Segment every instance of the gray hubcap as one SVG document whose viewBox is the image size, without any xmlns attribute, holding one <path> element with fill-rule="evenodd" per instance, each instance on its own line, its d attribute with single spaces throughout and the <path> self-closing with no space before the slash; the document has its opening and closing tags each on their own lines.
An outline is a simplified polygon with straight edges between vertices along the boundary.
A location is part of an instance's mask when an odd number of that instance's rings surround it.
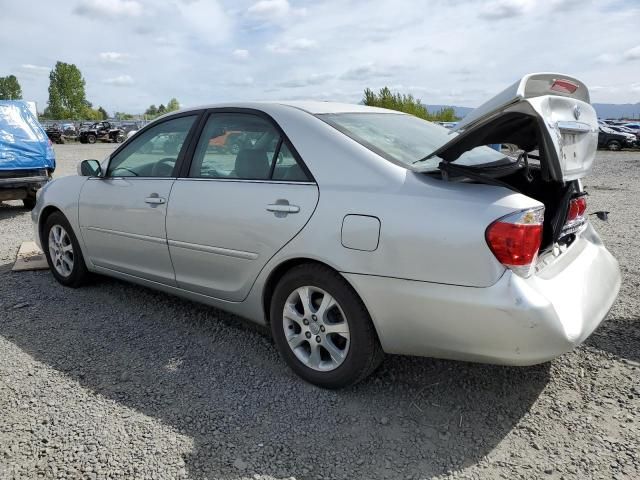
<svg viewBox="0 0 640 480">
<path fill-rule="evenodd" d="M 56 271 L 62 276 L 67 277 L 70 275 L 73 269 L 74 259 L 73 247 L 69 235 L 63 227 L 59 225 L 55 225 L 49 230 L 48 244 L 49 252 L 52 264 Z"/>
<path fill-rule="evenodd" d="M 290 294 L 285 303 L 283 314 L 283 322 L 284 332 L 289 346 L 300 361 L 309 368 L 319 371 L 330 371 L 335 369 L 343 363 L 347 355 L 350 344 L 350 333 L 347 319 L 340 306 L 334 298 L 322 289 L 310 286 L 304 286 L 298 288 Z"/>
</svg>

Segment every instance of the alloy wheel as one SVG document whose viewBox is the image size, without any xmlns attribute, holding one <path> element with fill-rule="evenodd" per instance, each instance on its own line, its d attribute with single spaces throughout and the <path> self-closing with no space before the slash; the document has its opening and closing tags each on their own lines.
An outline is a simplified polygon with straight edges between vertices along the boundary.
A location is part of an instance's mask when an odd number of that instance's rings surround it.
<svg viewBox="0 0 640 480">
<path fill-rule="evenodd" d="M 74 262 L 73 244 L 69 235 L 61 225 L 53 225 L 49 232 L 48 241 L 48 248 L 52 264 L 55 269 L 61 276 L 66 277 L 70 276 L 73 270 Z"/>
<path fill-rule="evenodd" d="M 287 343 L 300 362 L 312 369 L 318 371 L 333 371 L 343 363 L 347 356 L 350 344 L 350 332 L 347 318 L 337 301 L 327 292 L 317 287 L 309 286 L 302 286 L 293 291 L 286 300 L 283 311 L 283 325 Z"/>
</svg>

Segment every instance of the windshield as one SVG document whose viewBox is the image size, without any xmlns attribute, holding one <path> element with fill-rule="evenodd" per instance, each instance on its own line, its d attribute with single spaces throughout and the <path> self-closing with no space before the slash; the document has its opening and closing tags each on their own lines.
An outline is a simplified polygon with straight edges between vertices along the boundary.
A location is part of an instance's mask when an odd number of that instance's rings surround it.
<svg viewBox="0 0 640 480">
<path fill-rule="evenodd" d="M 319 114 L 318 117 L 372 151 L 392 162 L 398 164 L 422 171 L 437 170 L 442 159 L 435 157 L 420 161 L 452 139 L 457 134 L 439 125 L 423 120 L 411 115 L 388 113 L 339 113 L 337 114 Z M 510 160 L 502 154 L 488 147 L 481 146 L 464 153 L 456 160 L 456 164 L 467 165 L 478 165 Z"/>
</svg>

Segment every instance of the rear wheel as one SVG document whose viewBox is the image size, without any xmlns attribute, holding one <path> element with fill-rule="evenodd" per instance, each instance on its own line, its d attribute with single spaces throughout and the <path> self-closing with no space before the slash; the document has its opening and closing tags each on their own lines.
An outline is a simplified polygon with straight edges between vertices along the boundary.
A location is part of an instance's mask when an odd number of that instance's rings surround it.
<svg viewBox="0 0 640 480">
<path fill-rule="evenodd" d="M 89 144 L 95 144 L 97 139 L 96 135 L 90 134 L 86 136 L 86 139 Z"/>
<path fill-rule="evenodd" d="M 611 140 L 613 141 L 608 142 L 607 146 L 610 151 L 618 151 L 622 149 L 622 147 L 621 143 L 615 140 Z"/>
<path fill-rule="evenodd" d="M 371 374 L 380 364 L 383 354 L 369 315 L 363 303 L 343 277 L 336 272 L 321 265 L 306 264 L 296 267 L 285 274 L 275 289 L 271 305 L 270 314 L 272 334 L 280 353 L 292 370 L 305 380 L 321 387 L 335 389 L 354 384 Z"/>
<path fill-rule="evenodd" d="M 76 288 L 86 283 L 89 275 L 78 241 L 69 223 L 64 215 L 60 212 L 55 212 L 50 215 L 46 221 L 41 239 L 43 243 L 43 249 L 52 273 L 58 282 L 69 287 Z"/>
</svg>

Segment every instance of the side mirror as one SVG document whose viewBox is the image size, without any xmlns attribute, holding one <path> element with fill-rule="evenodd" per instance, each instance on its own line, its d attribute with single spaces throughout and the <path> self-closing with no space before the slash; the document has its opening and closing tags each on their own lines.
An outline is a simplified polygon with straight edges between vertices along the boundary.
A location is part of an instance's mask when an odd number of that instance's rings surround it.
<svg viewBox="0 0 640 480">
<path fill-rule="evenodd" d="M 78 166 L 78 175 L 82 176 L 97 177 L 102 176 L 101 166 L 99 161 L 94 159 L 87 160 L 83 160 Z"/>
</svg>

